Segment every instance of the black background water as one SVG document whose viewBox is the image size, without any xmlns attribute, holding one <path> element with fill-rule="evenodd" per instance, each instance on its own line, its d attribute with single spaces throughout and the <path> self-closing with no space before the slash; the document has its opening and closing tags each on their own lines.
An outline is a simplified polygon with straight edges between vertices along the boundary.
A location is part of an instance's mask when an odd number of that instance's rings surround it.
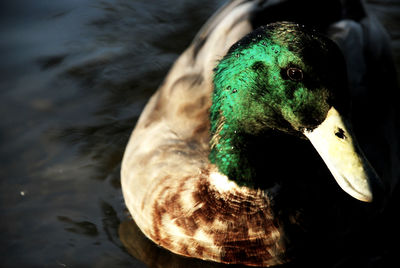
<svg viewBox="0 0 400 268">
<path fill-rule="evenodd" d="M 0 267 L 147 267 L 142 261 L 136 259 L 147 254 L 136 250 L 136 258 L 131 256 L 124 247 L 119 237 L 122 222 L 128 219 L 122 197 L 119 180 L 120 163 L 123 151 L 131 131 L 147 100 L 161 82 L 171 64 L 190 42 L 202 24 L 223 2 L 215 0 L 202 1 L 174 0 L 165 1 L 93 0 L 42 0 L 38 1 L 14 0 L 0 3 L 0 209 Z M 400 2 L 383 0 L 369 2 L 368 9 L 377 15 L 390 32 L 397 66 L 400 62 Z M 131 241 L 139 243 L 143 238 L 137 237 Z M 159 265 L 154 262 L 145 262 L 150 266 Z"/>
</svg>

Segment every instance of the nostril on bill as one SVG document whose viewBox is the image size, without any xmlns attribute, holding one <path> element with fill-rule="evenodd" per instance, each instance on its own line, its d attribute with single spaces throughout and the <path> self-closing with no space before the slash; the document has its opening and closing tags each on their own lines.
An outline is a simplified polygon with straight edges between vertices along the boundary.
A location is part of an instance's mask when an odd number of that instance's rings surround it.
<svg viewBox="0 0 400 268">
<path fill-rule="evenodd" d="M 341 128 L 337 128 L 336 132 L 335 130 L 335 134 L 338 138 L 342 139 L 345 139 L 346 137 L 344 130 Z"/>
</svg>

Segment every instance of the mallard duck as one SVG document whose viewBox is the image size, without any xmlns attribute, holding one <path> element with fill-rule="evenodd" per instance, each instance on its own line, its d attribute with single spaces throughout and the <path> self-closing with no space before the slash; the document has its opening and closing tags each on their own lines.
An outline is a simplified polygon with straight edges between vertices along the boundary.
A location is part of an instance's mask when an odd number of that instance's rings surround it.
<svg viewBox="0 0 400 268">
<path fill-rule="evenodd" d="M 361 201 L 372 202 L 382 190 L 382 182 L 362 152 L 355 138 L 349 116 L 350 96 L 345 60 L 337 45 L 331 40 L 303 23 L 312 24 L 305 13 L 302 18 L 278 16 L 272 10 L 293 1 L 254 1 L 236 0 L 225 5 L 205 24 L 189 47 L 176 61 L 162 84 L 149 101 L 135 127 L 125 151 L 121 168 L 122 190 L 126 205 L 134 220 L 144 234 L 157 244 L 177 254 L 218 262 L 265 266 L 279 265 L 290 260 L 291 242 L 290 235 L 299 232 L 303 213 L 316 202 L 330 202 L 335 198 L 344 198 L 331 183 L 333 177 L 344 192 Z M 358 29 L 359 25 L 352 21 L 320 16 L 322 21 L 316 29 L 332 34 L 340 44 L 341 29 Z M 266 10 L 272 15 L 264 19 Z"/>
</svg>

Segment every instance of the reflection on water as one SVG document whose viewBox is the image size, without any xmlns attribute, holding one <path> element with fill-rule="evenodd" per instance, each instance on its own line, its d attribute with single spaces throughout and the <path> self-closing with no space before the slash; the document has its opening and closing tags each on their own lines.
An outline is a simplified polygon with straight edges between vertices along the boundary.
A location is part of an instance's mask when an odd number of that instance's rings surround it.
<svg viewBox="0 0 400 268">
<path fill-rule="evenodd" d="M 198 1 L 171 0 L 154 2 L 142 0 L 91 0 L 45 1 L 13 0 L 0 2 L 0 112 L 2 116 L 0 123 L 0 176 L 0 212 L 2 216 L 0 227 L 0 266 L 5 267 L 147 267 L 219 267 L 224 265 L 202 262 L 176 256 L 154 245 L 141 234 L 127 216 L 120 189 L 119 175 L 120 163 L 126 142 L 138 117 L 147 100 L 161 82 L 173 61 L 189 43 L 205 20 L 222 4 L 219 0 Z M 382 18 L 400 8 L 387 0 L 383 6 L 375 2 L 372 8 Z M 399 28 L 394 27 L 399 16 L 391 15 L 388 25 L 394 38 L 395 51 L 399 51 Z"/>
</svg>

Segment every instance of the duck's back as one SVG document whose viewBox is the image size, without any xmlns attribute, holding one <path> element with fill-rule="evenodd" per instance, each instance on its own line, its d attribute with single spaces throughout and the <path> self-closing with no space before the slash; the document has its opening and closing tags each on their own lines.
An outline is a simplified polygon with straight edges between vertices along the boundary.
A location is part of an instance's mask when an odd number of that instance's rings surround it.
<svg viewBox="0 0 400 268">
<path fill-rule="evenodd" d="M 211 105 L 213 70 L 217 63 L 226 53 L 231 45 L 253 29 L 249 19 L 258 8 L 257 1 L 234 1 L 219 10 L 199 32 L 190 46 L 176 61 L 162 84 L 146 106 L 133 132 L 125 152 L 121 172 L 123 193 L 126 204 L 135 221 L 144 234 L 160 245 L 179 254 L 222 262 L 239 262 L 247 264 L 270 265 L 281 263 L 280 256 L 283 251 L 278 227 L 274 225 L 269 204 L 262 191 L 244 192 L 231 189 L 218 188 L 218 182 L 228 185 L 225 180 L 209 162 L 209 109 Z"/>
<path fill-rule="evenodd" d="M 284 262 L 285 249 L 283 232 L 270 206 L 270 201 L 262 191 L 238 191 L 222 177 L 208 159 L 209 149 L 209 109 L 211 105 L 213 70 L 217 63 L 226 53 L 231 45 L 258 26 L 277 20 L 291 20 L 291 14 L 281 13 L 292 5 L 296 6 L 298 2 L 326 2 L 322 1 L 254 1 L 239 0 L 234 1 L 223 7 L 204 25 L 188 49 L 178 58 L 160 87 L 147 104 L 133 132 L 125 152 L 121 172 L 123 193 L 126 204 L 135 221 L 144 234 L 160 245 L 174 252 L 184 255 L 217 261 L 269 266 Z M 319 28 L 332 35 L 345 31 L 349 25 L 359 29 L 358 24 L 353 21 L 337 22 L 341 15 L 335 14 L 327 16 Z M 309 14 L 299 12 L 306 22 L 310 21 Z M 333 4 L 340 1 L 327 1 Z M 233 194 L 223 195 L 225 191 Z M 331 29 L 339 29 L 336 33 Z"/>
<path fill-rule="evenodd" d="M 122 179 L 123 189 L 136 189 L 140 187 L 144 191 L 148 191 L 148 183 L 155 183 L 161 173 L 175 173 L 180 170 L 191 173 L 206 165 L 209 148 L 209 109 L 211 105 L 212 83 L 212 71 L 218 61 L 224 56 L 231 45 L 252 29 L 246 17 L 248 18 L 255 4 L 247 1 L 235 1 L 221 9 L 203 28 L 195 38 L 193 42 L 175 62 L 162 84 L 149 101 L 142 113 L 136 125 L 126 149 L 122 165 Z M 124 191 L 124 196 L 129 206 L 130 194 Z M 135 192 L 135 200 L 140 199 Z"/>
</svg>

